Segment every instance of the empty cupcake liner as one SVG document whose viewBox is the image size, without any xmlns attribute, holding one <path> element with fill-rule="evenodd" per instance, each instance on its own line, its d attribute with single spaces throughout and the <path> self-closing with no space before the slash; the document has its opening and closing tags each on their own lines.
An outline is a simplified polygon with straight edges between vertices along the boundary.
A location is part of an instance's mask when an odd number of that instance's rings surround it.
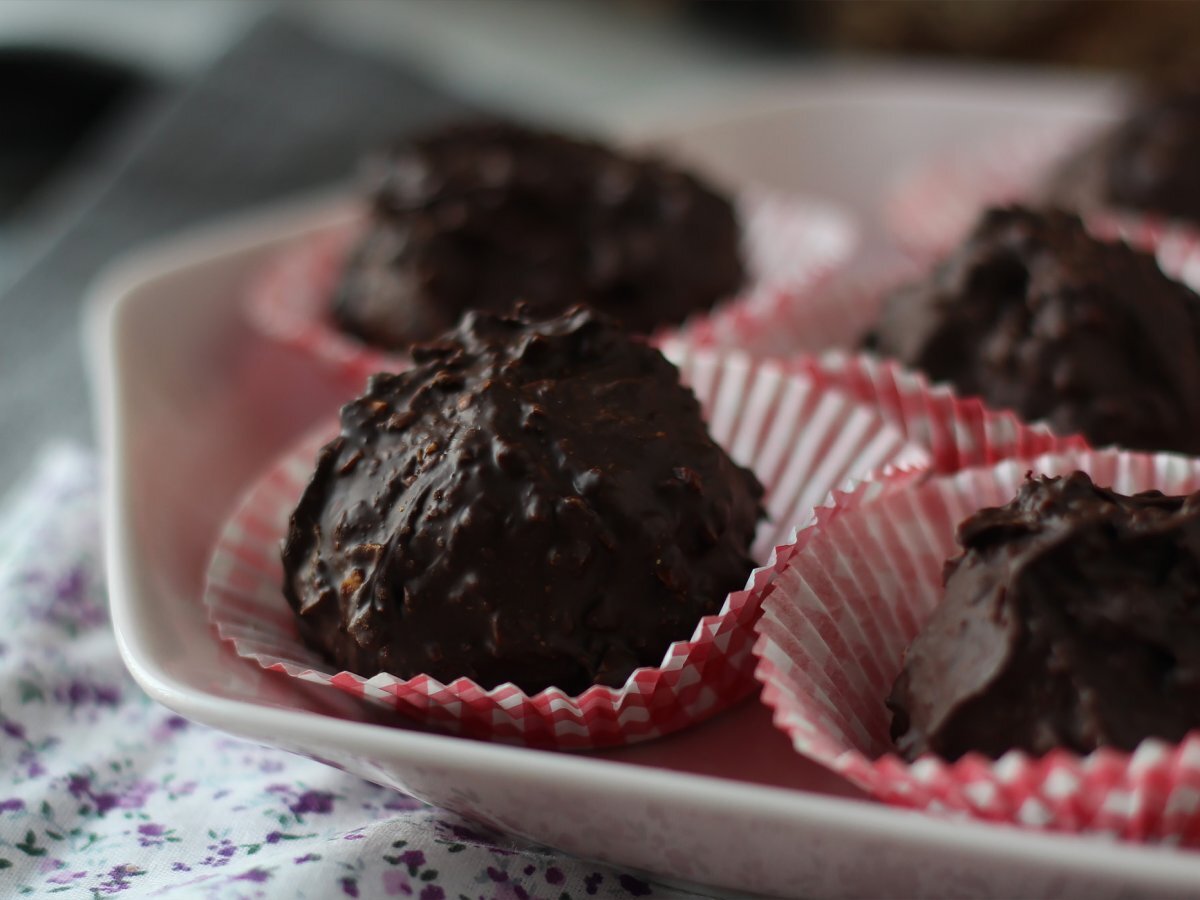
<svg viewBox="0 0 1200 900">
<path fill-rule="evenodd" d="M 931 454 L 934 471 L 951 473 L 969 466 L 988 465 L 1008 458 L 1029 459 L 1052 452 L 1087 449 L 1088 444 L 1080 435 L 1058 435 L 1042 424 L 1026 424 L 1010 411 L 992 410 L 976 398 L 960 398 L 948 384 L 931 384 L 927 377 L 896 362 L 869 355 L 836 350 L 816 355 L 801 355 L 772 362 L 782 370 L 809 379 L 824 388 L 838 391 L 877 411 L 885 421 L 900 431 L 908 441 L 925 448 Z M 692 345 L 678 338 L 664 341 L 660 346 L 670 359 Z M 863 299 L 878 295 L 868 290 Z"/>
<path fill-rule="evenodd" d="M 364 226 L 362 219 L 343 220 L 298 240 L 271 260 L 249 285 L 248 318 L 262 333 L 317 357 L 349 383 L 364 384 L 367 377 L 379 371 L 394 371 L 406 365 L 406 354 L 376 349 L 337 328 L 331 316 L 332 302 L 346 254 Z M 713 319 L 719 331 L 730 318 L 754 322 L 775 317 L 781 307 L 828 277 L 850 257 L 858 241 L 857 229 L 846 214 L 825 203 L 758 192 L 745 193 L 737 199 L 750 275 L 745 292 L 686 322 L 684 330 L 712 331 L 707 320 Z"/>
<path fill-rule="evenodd" d="M 754 688 L 751 646 L 761 590 L 775 574 L 774 546 L 792 537 L 794 528 L 831 489 L 880 468 L 925 466 L 929 458 L 925 450 L 909 443 L 873 409 L 800 374 L 738 354 L 725 354 L 683 346 L 676 349 L 674 361 L 701 401 L 713 435 L 739 463 L 750 466 L 764 483 L 769 521 L 761 527 L 751 554 L 762 565 L 750 575 L 746 589 L 730 594 L 718 614 L 702 618 L 690 638 L 671 644 L 660 667 L 637 669 L 621 689 L 595 685 L 577 697 L 552 688 L 530 697 L 510 683 L 488 690 L 464 678 L 446 685 L 425 675 L 404 680 L 384 673 L 368 678 L 334 668 L 302 643 L 283 594 L 279 548 L 289 517 L 313 469 L 318 449 L 337 429 L 324 427 L 279 460 L 250 490 L 222 529 L 209 565 L 205 601 L 220 637 L 231 642 L 237 653 L 271 670 L 314 683 L 328 685 L 395 710 L 423 724 L 464 735 L 526 745 L 572 749 L 629 743 L 660 736 L 713 715 L 746 696 Z"/>
<path fill-rule="evenodd" d="M 1164 454 L 1154 455 L 1105 450 L 1058 454 L 939 476 L 916 472 L 893 474 L 834 495 L 789 549 L 780 548 L 777 555 L 788 560 L 765 588 L 755 647 L 764 702 L 773 709 L 774 723 L 789 736 L 798 752 L 842 775 L 873 796 L 899 806 L 1058 831 L 1098 833 L 1130 840 L 1200 844 L 1200 731 L 1176 745 L 1147 739 L 1132 754 L 1106 749 L 1084 756 L 1057 750 L 1037 759 L 1015 750 L 994 761 L 973 753 L 952 764 L 929 754 L 910 764 L 896 755 L 889 736 L 890 715 L 883 702 L 902 666 L 902 655 L 942 596 L 942 564 L 957 553 L 956 525 L 977 510 L 1009 503 L 1030 471 L 1054 476 L 1085 470 L 1097 483 L 1127 494 L 1154 488 L 1177 495 L 1200 489 L 1200 460 Z"/>
</svg>

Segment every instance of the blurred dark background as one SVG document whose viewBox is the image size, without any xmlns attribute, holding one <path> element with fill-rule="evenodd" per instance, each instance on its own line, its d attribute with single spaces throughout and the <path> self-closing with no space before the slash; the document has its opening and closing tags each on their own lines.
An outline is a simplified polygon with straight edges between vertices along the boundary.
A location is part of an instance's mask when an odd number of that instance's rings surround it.
<svg viewBox="0 0 1200 900">
<path fill-rule="evenodd" d="M 661 120 L 727 112 L 833 63 L 852 66 L 899 60 L 1124 72 L 1149 78 L 1190 66 L 1191 36 L 1200 33 L 1200 3 L 1132 0 L 894 0 L 763 2 L 672 0 L 454 0 L 252 2 L 247 0 L 0 0 L 0 385 L 0 492 L 42 443 L 55 438 L 92 440 L 78 326 L 80 303 L 97 271 L 135 245 L 235 210 L 349 177 L 363 147 L 470 109 L 486 109 L 611 133 L 635 132 Z"/>
<path fill-rule="evenodd" d="M 747 3 L 736 0 L 691 0 L 680 5 L 693 20 L 783 50 L 799 47 L 829 53 L 889 54 L 921 57 L 1003 61 L 1134 70 L 1152 73 L 1187 63 L 1193 51 L 1182 35 L 1195 34 L 1200 22 L 1200 5 L 1186 0 L 992 0 L 856 0 L 845 2 L 814 0 L 771 0 Z"/>
</svg>

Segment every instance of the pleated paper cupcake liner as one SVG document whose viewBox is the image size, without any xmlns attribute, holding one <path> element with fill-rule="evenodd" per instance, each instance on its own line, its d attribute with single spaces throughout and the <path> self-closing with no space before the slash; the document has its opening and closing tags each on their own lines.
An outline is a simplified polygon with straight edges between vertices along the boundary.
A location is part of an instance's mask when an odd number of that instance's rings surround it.
<svg viewBox="0 0 1200 900">
<path fill-rule="evenodd" d="M 958 523 L 979 509 L 1009 503 L 1029 472 L 1054 476 L 1086 471 L 1096 483 L 1126 494 L 1152 489 L 1178 495 L 1200 489 L 1200 460 L 1164 454 L 1154 455 L 1107 450 L 1066 453 L 937 476 L 916 472 L 892 474 L 834 495 L 790 549 L 776 554 L 788 560 L 765 591 L 755 650 L 764 701 L 799 753 L 837 772 L 876 798 L 898 806 L 1056 831 L 1097 833 L 1127 840 L 1200 844 L 1200 731 L 1176 745 L 1147 739 L 1132 753 L 1103 749 L 1085 756 L 1058 750 L 1039 758 L 1014 750 L 995 761 L 973 753 L 951 763 L 929 754 L 910 764 L 897 756 L 889 738 L 890 714 L 883 703 L 900 671 L 904 652 L 943 595 L 942 566 L 959 551 L 954 537 Z"/>
<path fill-rule="evenodd" d="M 719 304 L 709 313 L 694 316 L 682 329 L 708 332 L 732 319 L 756 322 L 775 316 L 781 307 L 825 280 L 849 259 L 858 244 L 857 228 L 847 215 L 826 203 L 750 191 L 737 199 L 750 275 L 742 293 Z M 371 374 L 382 371 L 395 371 L 407 365 L 405 353 L 382 351 L 339 329 L 332 318 L 333 299 L 347 253 L 364 227 L 363 222 L 342 220 L 305 238 L 281 252 L 251 281 L 248 306 L 250 321 L 266 335 L 316 357 L 349 383 L 362 385 Z"/>
<path fill-rule="evenodd" d="M 824 388 L 838 391 L 873 409 L 914 444 L 924 447 L 931 455 L 933 468 L 939 472 L 954 472 L 969 466 L 985 465 L 1009 458 L 1029 459 L 1051 452 L 1087 449 L 1088 443 L 1079 435 L 1057 435 L 1043 424 L 1027 424 L 1010 411 L 991 410 L 977 398 L 960 398 L 948 384 L 931 384 L 927 377 L 896 362 L 869 355 L 836 350 L 816 355 L 803 355 L 771 362 L 785 371 L 807 378 Z M 691 345 L 681 339 L 666 340 L 660 345 L 670 359 Z"/>
<path fill-rule="evenodd" d="M 935 470 L 949 473 L 968 466 L 989 464 L 1007 458 L 1029 458 L 1058 450 L 1083 449 L 1089 445 L 1081 435 L 1057 435 L 1043 423 L 1028 424 L 1011 411 L 991 409 L 976 397 L 962 397 L 948 384 L 932 384 L 925 375 L 893 361 L 855 350 L 879 318 L 884 300 L 893 289 L 923 276 L 929 265 L 912 259 L 894 259 L 870 272 L 844 273 L 795 296 L 775 318 L 741 319 L 737 332 L 714 333 L 704 328 L 662 339 L 659 345 L 669 352 L 681 345 L 710 347 L 735 344 L 754 357 L 776 360 L 790 371 L 801 373 L 875 408 L 910 440 L 930 450 Z M 1130 231 L 1130 224 L 1107 218 L 1103 227 L 1140 241 L 1152 240 L 1146 233 Z M 1180 259 L 1193 257 L 1200 272 L 1200 242 L 1191 242 L 1187 249 L 1197 248 L 1194 256 L 1179 254 Z"/>
<path fill-rule="evenodd" d="M 775 545 L 791 539 L 794 529 L 829 492 L 849 479 L 890 466 L 926 466 L 929 454 L 906 440 L 873 409 L 802 375 L 738 354 L 724 354 L 685 346 L 678 348 L 673 360 L 703 405 L 714 438 L 740 463 L 752 468 L 766 487 L 765 505 L 771 518 L 759 530 L 751 555 L 761 566 L 750 575 L 746 589 L 729 594 L 718 614 L 702 618 L 690 638 L 671 644 L 660 666 L 637 669 L 621 689 L 597 685 L 574 697 L 552 687 L 531 697 L 510 683 L 488 690 L 465 678 L 446 684 L 426 676 L 404 679 L 384 673 L 368 678 L 333 667 L 301 641 L 281 587 L 283 578 L 278 549 L 290 515 L 310 475 L 320 446 L 337 432 L 334 426 L 321 431 L 284 456 L 252 487 L 221 532 L 209 566 L 205 600 L 220 637 L 231 642 L 237 653 L 271 670 L 341 690 L 392 709 L 426 725 L 464 735 L 526 745 L 570 749 L 629 743 L 663 735 L 708 717 L 747 696 L 754 687 L 751 647 L 760 591 L 775 574 Z"/>
</svg>

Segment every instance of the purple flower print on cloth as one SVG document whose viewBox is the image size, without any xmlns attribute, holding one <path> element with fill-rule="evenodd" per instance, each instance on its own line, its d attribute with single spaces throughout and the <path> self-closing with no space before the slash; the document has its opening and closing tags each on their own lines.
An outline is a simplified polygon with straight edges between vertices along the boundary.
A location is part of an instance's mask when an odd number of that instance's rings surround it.
<svg viewBox="0 0 1200 900">
<path fill-rule="evenodd" d="M 0 618 L 8 628 L 0 636 L 0 897 L 131 898 L 409 898 L 415 900 L 580 900 L 587 898 L 694 897 L 636 876 L 532 847 L 315 762 L 241 742 L 181 718 L 147 699 L 124 672 L 108 624 L 101 566 L 95 463 L 87 454 L 62 448 L 48 455 L 20 493 L 0 509 Z"/>
<path fill-rule="evenodd" d="M 302 793 L 295 803 L 288 808 L 298 817 L 304 814 L 321 814 L 330 813 L 333 808 L 333 794 L 329 792 L 308 790 Z"/>
</svg>

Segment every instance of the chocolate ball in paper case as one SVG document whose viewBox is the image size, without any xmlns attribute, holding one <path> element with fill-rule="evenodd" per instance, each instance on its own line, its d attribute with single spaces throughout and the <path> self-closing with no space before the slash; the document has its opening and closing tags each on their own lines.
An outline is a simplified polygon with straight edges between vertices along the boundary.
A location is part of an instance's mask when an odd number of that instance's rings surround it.
<svg viewBox="0 0 1200 900">
<path fill-rule="evenodd" d="M 689 638 L 703 615 L 718 613 L 728 593 L 742 588 L 753 566 L 749 550 L 761 512 L 762 488 L 751 472 L 734 464 L 708 434 L 696 398 L 667 359 L 602 315 L 581 307 L 548 319 L 522 306 L 513 314 L 472 313 L 440 340 L 414 348 L 412 370 L 374 376 L 366 393 L 343 409 L 341 435 L 322 450 L 315 472 L 292 517 L 284 549 L 285 592 L 305 640 L 339 666 L 367 677 L 383 671 L 405 679 L 425 673 L 445 683 L 465 676 L 486 689 L 510 681 L 529 694 L 554 686 L 574 695 L 595 684 L 621 686 L 636 667 L 660 665 L 670 642 Z"/>
<path fill-rule="evenodd" d="M 952 761 L 972 751 L 996 758 L 1015 748 L 1038 756 L 1058 747 L 1084 754 L 1105 746 L 1132 752 L 1146 737 L 1176 742 L 1200 725 L 1200 494 L 1170 497 L 1155 491 L 1126 496 L 1096 485 L 1083 471 L 1064 477 L 1030 477 L 1010 504 L 977 512 L 958 527 L 961 554 L 946 564 L 944 598 L 906 651 L 904 667 L 887 702 L 894 713 L 892 734 L 902 755 L 911 760 L 930 752 Z"/>
<path fill-rule="evenodd" d="M 467 310 L 505 311 L 520 299 L 559 313 L 576 301 L 589 303 L 641 334 L 678 322 L 734 295 L 746 279 L 738 218 L 731 202 L 696 176 L 656 159 L 619 153 L 600 144 L 509 123 L 482 121 L 458 123 L 396 145 L 367 168 L 371 209 L 366 233 L 351 253 L 335 297 L 334 317 L 342 329 L 377 347 L 400 350 L 452 327 Z"/>
<path fill-rule="evenodd" d="M 922 280 L 902 287 L 887 298 L 881 315 L 864 345 L 951 384 L 963 395 L 977 395 L 994 407 L 1011 409 L 1028 421 L 1043 421 L 1059 434 L 1083 433 L 1093 444 L 1200 454 L 1200 296 L 1164 275 L 1151 255 L 1091 237 L 1078 217 L 1063 211 L 1013 207 L 988 210 L 968 239 Z"/>
</svg>

